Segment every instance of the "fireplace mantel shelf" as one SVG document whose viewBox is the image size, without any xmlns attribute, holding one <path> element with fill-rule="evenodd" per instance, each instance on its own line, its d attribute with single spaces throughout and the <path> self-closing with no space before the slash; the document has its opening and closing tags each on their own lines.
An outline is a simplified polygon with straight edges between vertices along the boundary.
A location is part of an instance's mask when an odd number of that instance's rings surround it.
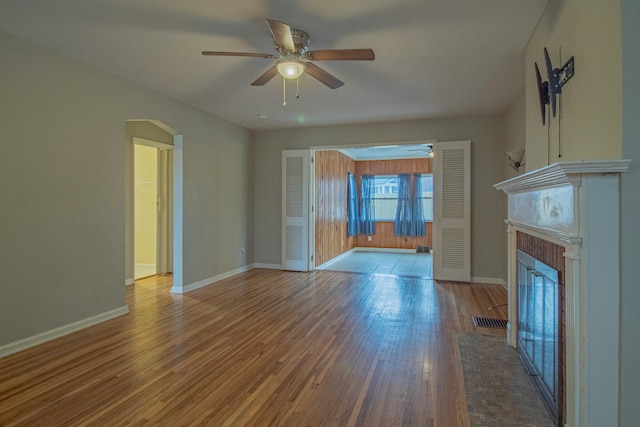
<svg viewBox="0 0 640 427">
<path fill-rule="evenodd" d="M 631 161 L 624 159 L 622 160 L 588 161 L 560 162 L 554 163 L 547 166 L 505 181 L 495 184 L 494 188 L 503 191 L 507 194 L 517 192 L 566 185 L 578 185 L 580 181 L 580 176 L 586 174 L 598 174 L 619 173 L 626 172 L 629 168 Z"/>
</svg>

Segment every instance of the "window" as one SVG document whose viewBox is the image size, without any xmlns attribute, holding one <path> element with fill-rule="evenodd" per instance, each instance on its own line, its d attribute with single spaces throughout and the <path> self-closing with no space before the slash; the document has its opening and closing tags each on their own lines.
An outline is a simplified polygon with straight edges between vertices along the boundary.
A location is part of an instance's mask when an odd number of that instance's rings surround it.
<svg viewBox="0 0 640 427">
<path fill-rule="evenodd" d="M 373 195 L 375 211 L 375 217 L 376 221 L 394 221 L 395 217 L 398 198 L 398 179 L 397 175 L 376 175 L 374 178 L 374 195 Z"/>
<path fill-rule="evenodd" d="M 433 221 L 433 175 L 429 174 L 424 174 L 421 176 L 422 186 L 422 193 L 420 197 L 423 207 L 424 217 L 426 221 Z"/>
<path fill-rule="evenodd" d="M 395 219 L 398 200 L 398 175 L 376 175 L 374 178 L 374 201 L 376 221 L 393 222 Z M 420 198 L 422 202 L 424 215 L 426 221 L 433 221 L 433 175 L 424 173 L 421 177 L 422 185 L 422 193 Z"/>
</svg>

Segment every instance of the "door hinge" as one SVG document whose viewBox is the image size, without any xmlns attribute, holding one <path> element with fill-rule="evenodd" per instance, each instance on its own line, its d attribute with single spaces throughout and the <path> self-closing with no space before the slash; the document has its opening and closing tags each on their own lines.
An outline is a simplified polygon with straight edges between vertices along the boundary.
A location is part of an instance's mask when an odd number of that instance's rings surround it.
<svg viewBox="0 0 640 427">
<path fill-rule="evenodd" d="M 314 260 L 314 256 L 312 255 L 311 254 L 310 260 L 313 261 Z"/>
</svg>

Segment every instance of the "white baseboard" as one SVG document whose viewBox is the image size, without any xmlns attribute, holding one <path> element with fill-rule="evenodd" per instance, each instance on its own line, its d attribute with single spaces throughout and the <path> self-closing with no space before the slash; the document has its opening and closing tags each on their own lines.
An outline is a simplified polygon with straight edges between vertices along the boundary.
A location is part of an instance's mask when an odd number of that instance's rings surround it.
<svg viewBox="0 0 640 427">
<path fill-rule="evenodd" d="M 470 280 L 474 283 L 487 284 L 497 284 L 501 285 L 506 288 L 507 287 L 506 282 L 502 279 L 500 278 L 482 277 L 473 276 Z"/>
<path fill-rule="evenodd" d="M 132 278 L 127 278 L 129 279 L 125 279 L 125 286 L 133 285 L 135 282 L 136 281 Z"/>
<path fill-rule="evenodd" d="M 66 325 L 23 339 L 1 346 L 0 347 L 0 358 L 17 352 L 46 342 L 100 323 L 130 313 L 127 305 L 119 308 Z"/>
<path fill-rule="evenodd" d="M 255 264 L 249 264 L 251 265 L 244 266 L 225 273 L 220 274 L 185 286 L 181 288 L 172 287 L 170 293 L 182 294 L 206 286 L 207 286 L 225 279 L 250 270 L 255 268 Z"/>
<path fill-rule="evenodd" d="M 353 248 L 349 250 L 340 255 L 336 256 L 336 257 L 326 262 L 319 266 L 316 266 L 315 269 L 322 269 L 326 268 L 334 263 L 351 254 L 358 250 L 356 249 L 358 248 Z"/>
<path fill-rule="evenodd" d="M 357 252 L 386 252 L 407 253 L 416 253 L 416 249 L 389 248 L 362 247 L 357 247 L 353 249 L 352 250 L 352 251 Z"/>
<path fill-rule="evenodd" d="M 272 269 L 277 270 L 281 270 L 282 268 L 281 264 L 277 264 L 259 263 L 255 263 L 254 266 L 255 268 Z"/>
</svg>

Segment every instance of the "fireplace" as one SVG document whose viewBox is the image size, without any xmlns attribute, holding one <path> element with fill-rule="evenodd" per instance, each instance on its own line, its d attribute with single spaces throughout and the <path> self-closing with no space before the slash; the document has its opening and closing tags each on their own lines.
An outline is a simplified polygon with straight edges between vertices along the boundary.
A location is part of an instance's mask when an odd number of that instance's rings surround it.
<svg viewBox="0 0 640 427">
<path fill-rule="evenodd" d="M 557 425 L 562 425 L 563 415 L 563 388 L 564 378 L 561 359 L 563 355 L 561 347 L 561 301 L 559 281 L 559 271 L 519 249 L 517 249 L 517 298 L 518 302 L 517 343 L 517 349 L 522 361 L 538 389 L 545 403 Z"/>
<path fill-rule="evenodd" d="M 525 366 L 538 369 L 538 387 L 560 426 L 593 426 L 618 425 L 620 268 L 619 263 L 620 232 L 619 227 L 619 174 L 629 169 L 630 160 L 614 160 L 610 161 L 588 161 L 556 163 L 495 185 L 497 189 L 506 192 L 508 199 L 507 231 L 508 253 L 507 283 L 509 295 L 509 324 L 507 334 L 508 343 L 522 352 Z M 528 308 L 554 313 L 529 317 Z M 535 349 L 527 353 L 527 347 Z"/>
</svg>

